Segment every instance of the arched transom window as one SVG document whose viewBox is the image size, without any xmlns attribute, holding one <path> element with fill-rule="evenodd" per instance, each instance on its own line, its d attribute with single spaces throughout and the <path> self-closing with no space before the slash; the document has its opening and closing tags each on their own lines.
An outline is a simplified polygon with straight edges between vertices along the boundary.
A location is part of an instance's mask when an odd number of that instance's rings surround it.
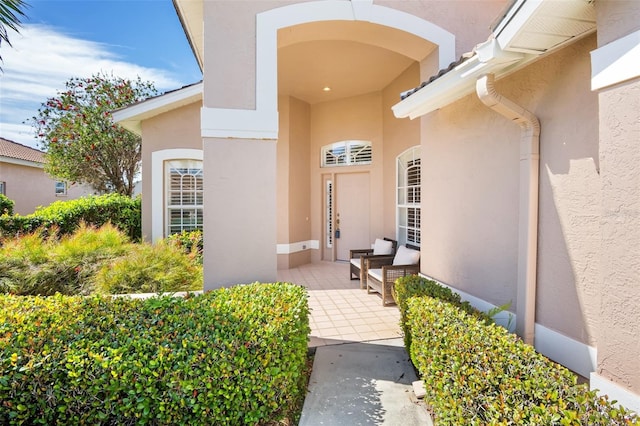
<svg viewBox="0 0 640 426">
<path fill-rule="evenodd" d="M 360 165 L 372 164 L 372 149 L 371 142 L 359 140 L 346 140 L 323 146 L 321 154 L 322 162 L 321 167 Z"/>
</svg>

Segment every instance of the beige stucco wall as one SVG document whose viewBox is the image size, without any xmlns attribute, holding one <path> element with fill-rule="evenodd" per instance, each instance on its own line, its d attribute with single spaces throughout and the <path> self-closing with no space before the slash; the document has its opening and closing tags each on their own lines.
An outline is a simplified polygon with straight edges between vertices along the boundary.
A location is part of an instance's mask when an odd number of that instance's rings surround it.
<svg viewBox="0 0 640 426">
<path fill-rule="evenodd" d="M 640 80 L 636 79 L 602 89 L 598 92 L 599 112 L 600 163 L 602 196 L 600 204 L 601 211 L 600 254 L 601 273 L 598 294 L 601 299 L 598 314 L 598 374 L 640 396 L 640 303 L 640 174 Z M 617 1 L 613 2 L 596 2 L 598 25 L 598 48 L 608 43 L 640 29 L 640 1 Z"/>
<path fill-rule="evenodd" d="M 595 37 L 590 37 L 496 83 L 498 92 L 537 115 L 541 124 L 541 151 L 540 170 L 537 323 L 584 343 L 595 344 L 594 328 L 598 320 L 598 233 L 599 215 L 597 204 L 599 193 L 597 117 L 597 98 L 590 90 L 589 51 L 595 47 Z M 519 127 L 480 104 L 475 94 L 423 118 L 423 272 L 496 305 L 510 302 L 513 310 L 516 305 L 516 291 L 519 181 Z"/>
<path fill-rule="evenodd" d="M 277 144 L 277 242 L 285 245 L 309 241 L 311 237 L 310 187 L 311 176 L 308 169 L 310 144 L 310 106 L 306 103 L 295 98 L 287 97 L 280 97 L 279 102 L 279 136 Z M 278 269 L 291 268 L 311 261 L 311 249 L 307 242 L 305 250 L 286 254 L 278 254 Z"/>
<path fill-rule="evenodd" d="M 420 82 L 420 66 L 416 63 L 407 69 L 382 91 L 383 148 L 383 156 L 384 160 L 383 169 L 382 193 L 385 201 L 382 208 L 383 216 L 383 235 L 396 238 L 396 187 L 397 183 L 396 158 L 407 149 L 414 146 L 420 145 L 420 120 L 400 120 L 395 117 L 391 109 L 400 99 L 400 93 L 417 86 Z"/>
<path fill-rule="evenodd" d="M 2 162 L 0 162 L 0 181 L 6 182 L 6 196 L 14 201 L 14 213 L 24 215 L 33 213 L 38 206 L 46 206 L 56 201 L 63 201 L 77 198 L 94 193 L 92 189 L 86 185 L 74 184 L 76 185 L 67 184 L 67 195 L 55 195 L 55 184 L 58 180 L 45 173 L 43 168 Z"/>
<path fill-rule="evenodd" d="M 207 138 L 203 141 L 204 151 L 204 215 L 205 231 L 204 246 L 205 260 L 204 264 L 205 290 L 252 282 L 275 282 L 277 278 L 276 231 L 276 141 Z"/>
<path fill-rule="evenodd" d="M 163 182 L 152 182 L 152 153 L 160 150 L 185 148 L 192 149 L 202 149 L 202 139 L 200 135 L 200 114 L 201 102 L 195 103 L 161 114 L 142 122 L 142 217 L 142 228 L 143 238 L 151 241 L 152 229 L 152 187 L 155 183 L 163 186 Z"/>
<path fill-rule="evenodd" d="M 490 24 L 494 21 L 510 2 L 506 0 L 457 0 L 453 3 L 447 1 L 437 0 L 403 1 L 393 0 L 374 0 L 374 4 L 400 10 L 422 18 L 456 35 L 456 57 L 472 50 L 475 45 L 484 40 L 491 34 Z"/>
</svg>

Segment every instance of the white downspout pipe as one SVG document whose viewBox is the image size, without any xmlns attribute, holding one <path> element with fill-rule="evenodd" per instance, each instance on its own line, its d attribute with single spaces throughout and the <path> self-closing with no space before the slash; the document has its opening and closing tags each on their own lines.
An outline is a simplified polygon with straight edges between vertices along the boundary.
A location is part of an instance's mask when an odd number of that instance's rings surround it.
<svg viewBox="0 0 640 426">
<path fill-rule="evenodd" d="M 526 343 L 534 345 L 535 314 L 536 304 L 538 216 L 539 168 L 539 147 L 540 125 L 538 118 L 533 114 L 522 107 L 498 94 L 494 87 L 494 74 L 487 74 L 478 78 L 476 82 L 476 92 L 481 101 L 487 106 L 520 126 L 522 130 L 520 142 L 520 182 L 517 288 L 516 319 L 516 332 Z"/>
</svg>

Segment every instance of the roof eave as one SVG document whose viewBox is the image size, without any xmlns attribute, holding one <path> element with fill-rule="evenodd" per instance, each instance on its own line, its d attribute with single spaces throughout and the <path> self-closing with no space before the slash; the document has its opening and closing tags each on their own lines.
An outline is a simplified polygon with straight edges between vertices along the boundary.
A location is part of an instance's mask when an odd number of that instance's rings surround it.
<svg viewBox="0 0 640 426">
<path fill-rule="evenodd" d="M 152 98 L 119 110 L 113 112 L 113 117 L 114 121 L 133 133 L 141 136 L 142 132 L 142 121 L 172 110 L 195 102 L 202 101 L 203 87 L 203 83 L 201 82 L 196 84 Z"/>
<path fill-rule="evenodd" d="M 488 41 L 477 46 L 474 50 L 474 55 L 440 77 L 410 95 L 392 107 L 395 116 L 399 118 L 416 118 L 450 104 L 474 92 L 476 79 L 491 72 L 498 79 L 536 60 L 545 54 L 595 32 L 595 11 L 591 0 L 566 0 L 557 4 L 550 0 L 517 0 L 505 15 Z M 539 30 L 540 20 L 566 19 L 569 24 L 569 33 L 550 37 L 535 38 L 535 31 Z M 555 7 L 563 8 L 557 16 L 548 17 L 549 10 Z M 527 40 L 529 30 L 533 34 L 531 46 L 521 43 Z"/>
</svg>

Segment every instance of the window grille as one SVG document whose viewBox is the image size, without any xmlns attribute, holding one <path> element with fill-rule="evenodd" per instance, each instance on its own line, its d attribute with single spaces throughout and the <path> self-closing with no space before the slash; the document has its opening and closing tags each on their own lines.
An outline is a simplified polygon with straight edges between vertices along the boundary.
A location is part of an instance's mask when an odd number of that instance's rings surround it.
<svg viewBox="0 0 640 426">
<path fill-rule="evenodd" d="M 167 162 L 166 168 L 167 208 L 167 234 L 179 233 L 183 231 L 203 230 L 203 177 L 202 162 L 198 160 L 173 160 Z"/>
<path fill-rule="evenodd" d="M 372 160 L 372 149 L 371 142 L 356 140 L 338 142 L 322 147 L 322 167 L 361 165 L 371 164 Z"/>
<path fill-rule="evenodd" d="M 404 244 L 409 243 L 420 247 L 421 237 L 420 225 L 421 223 L 421 150 L 418 145 L 402 153 L 397 159 L 397 208 L 398 226 L 397 239 L 400 244 Z"/>
</svg>

